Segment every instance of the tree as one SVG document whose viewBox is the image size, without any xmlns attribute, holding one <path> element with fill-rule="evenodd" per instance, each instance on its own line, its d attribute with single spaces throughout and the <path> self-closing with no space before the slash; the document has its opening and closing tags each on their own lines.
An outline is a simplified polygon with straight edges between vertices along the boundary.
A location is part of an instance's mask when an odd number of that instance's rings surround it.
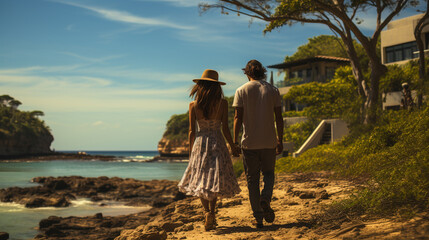
<svg viewBox="0 0 429 240">
<path fill-rule="evenodd" d="M 203 11 L 213 8 L 220 8 L 224 12 L 229 11 L 263 20 L 268 22 L 264 32 L 265 33 L 285 25 L 292 25 L 296 23 L 301 23 L 322 24 L 327 26 L 342 39 L 350 59 L 354 77 L 357 81 L 358 91 L 359 95 L 364 97 L 362 102 L 361 113 L 366 122 L 375 122 L 377 117 L 377 111 L 379 104 L 379 81 L 386 71 L 386 67 L 381 63 L 381 59 L 376 50 L 379 37 L 382 29 L 397 15 L 405 8 L 411 5 L 416 6 L 419 2 L 415 0 L 341 0 L 283 0 L 279 1 L 269 0 L 220 0 L 215 4 L 200 4 Z M 358 25 L 365 20 L 359 18 L 357 14 L 368 10 L 369 9 L 373 10 L 376 14 L 376 24 L 374 32 L 371 36 L 366 36 Z M 369 59 L 369 63 L 371 70 L 369 76 L 369 84 L 365 81 L 362 68 L 356 50 L 353 37 L 362 45 Z"/>
<path fill-rule="evenodd" d="M 303 59 L 320 55 L 324 55 L 338 57 L 347 57 L 347 53 L 341 39 L 331 35 L 322 35 L 316 36 L 308 39 L 308 43 L 305 44 L 298 47 L 297 51 L 291 56 L 285 56 L 285 62 L 294 61 L 294 60 Z"/>
<path fill-rule="evenodd" d="M 30 116 L 33 118 L 40 116 L 44 116 L 44 113 L 42 111 L 38 110 L 35 110 L 30 112 Z"/>
<path fill-rule="evenodd" d="M 0 98 L 0 106 L 8 107 L 10 102 L 11 101 L 15 100 L 14 98 L 8 95 L 1 95 Z"/>
<path fill-rule="evenodd" d="M 298 47 L 297 51 L 291 56 L 286 56 L 284 61 L 286 62 L 313 57 L 320 55 L 348 58 L 347 50 L 343 43 L 341 39 L 335 36 L 331 35 L 320 35 L 308 39 L 308 43 L 305 44 Z M 354 40 L 354 45 L 355 47 L 362 66 L 368 66 L 368 59 L 362 46 Z"/>
<path fill-rule="evenodd" d="M 426 7 L 426 11 L 422 18 L 418 21 L 414 30 L 414 34 L 416 41 L 419 53 L 419 74 L 418 89 L 417 106 L 420 107 L 422 106 L 423 95 L 423 91 L 424 85 L 427 80 L 427 73 L 425 59 L 424 49 L 424 45 L 422 36 L 422 32 L 424 28 L 428 25 L 429 25 L 429 1 L 425 1 L 427 2 Z"/>
<path fill-rule="evenodd" d="M 14 109 L 16 109 L 21 105 L 23 104 L 18 100 L 12 100 L 10 101 L 9 102 L 9 106 Z"/>
</svg>

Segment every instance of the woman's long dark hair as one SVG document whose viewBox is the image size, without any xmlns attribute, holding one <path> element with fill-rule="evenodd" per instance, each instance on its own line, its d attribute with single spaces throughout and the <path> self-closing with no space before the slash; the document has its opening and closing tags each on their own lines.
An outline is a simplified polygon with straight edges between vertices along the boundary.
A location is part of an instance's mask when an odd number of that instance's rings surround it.
<svg viewBox="0 0 429 240">
<path fill-rule="evenodd" d="M 190 93 L 190 97 L 195 98 L 196 102 L 196 106 L 203 111 L 203 115 L 207 120 L 209 117 L 210 111 L 213 107 L 217 105 L 224 96 L 223 91 L 219 83 L 208 81 L 200 80 L 195 84 Z"/>
</svg>

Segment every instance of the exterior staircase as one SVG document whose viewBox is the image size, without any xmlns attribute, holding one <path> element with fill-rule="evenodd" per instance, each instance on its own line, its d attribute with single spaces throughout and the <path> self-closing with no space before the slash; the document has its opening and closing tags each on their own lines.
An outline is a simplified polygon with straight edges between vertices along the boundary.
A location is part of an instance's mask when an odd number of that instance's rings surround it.
<svg viewBox="0 0 429 240">
<path fill-rule="evenodd" d="M 330 144 L 332 141 L 332 133 L 331 128 L 332 130 L 332 126 L 331 124 L 327 124 L 325 127 L 325 128 L 323 132 L 322 137 L 319 143 L 319 145 L 324 144 Z"/>
<path fill-rule="evenodd" d="M 321 144 L 329 144 L 339 140 L 349 133 L 347 125 L 343 120 L 337 119 L 328 119 L 326 120 L 322 120 L 320 123 L 310 136 L 304 143 L 299 150 L 293 153 L 293 156 L 296 157 L 304 152 L 309 149 L 317 146 Z"/>
</svg>

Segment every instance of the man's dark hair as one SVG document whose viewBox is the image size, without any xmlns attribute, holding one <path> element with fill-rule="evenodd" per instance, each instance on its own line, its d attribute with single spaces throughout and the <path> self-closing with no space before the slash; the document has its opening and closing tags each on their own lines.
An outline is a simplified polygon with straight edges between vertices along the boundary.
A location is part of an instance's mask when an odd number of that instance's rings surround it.
<svg viewBox="0 0 429 240">
<path fill-rule="evenodd" d="M 267 71 L 262 65 L 259 61 L 255 60 L 250 60 L 247 64 L 245 68 L 243 70 L 245 74 L 252 78 L 256 80 L 262 80 L 266 78 L 266 73 Z"/>
</svg>

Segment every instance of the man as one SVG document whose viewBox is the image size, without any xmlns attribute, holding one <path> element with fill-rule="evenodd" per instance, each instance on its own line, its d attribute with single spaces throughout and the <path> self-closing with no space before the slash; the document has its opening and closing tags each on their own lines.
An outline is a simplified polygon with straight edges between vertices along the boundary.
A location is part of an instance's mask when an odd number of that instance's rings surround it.
<svg viewBox="0 0 429 240">
<path fill-rule="evenodd" d="M 243 125 L 243 131 L 241 143 L 243 158 L 243 162 L 246 175 L 249 193 L 249 198 L 254 216 L 256 220 L 256 228 L 263 228 L 263 219 L 270 224 L 274 221 L 275 215 L 270 206 L 274 183 L 274 171 L 276 154 L 282 153 L 283 149 L 283 120 L 281 112 L 281 104 L 279 90 L 265 81 L 266 77 L 266 70 L 258 60 L 250 60 L 243 70 L 249 81 L 236 90 L 233 105 L 235 107 L 234 128 L 234 140 L 235 144 L 239 144 L 238 139 L 241 128 Z M 259 186 L 261 171 L 263 175 L 264 187 L 261 193 Z"/>
</svg>

